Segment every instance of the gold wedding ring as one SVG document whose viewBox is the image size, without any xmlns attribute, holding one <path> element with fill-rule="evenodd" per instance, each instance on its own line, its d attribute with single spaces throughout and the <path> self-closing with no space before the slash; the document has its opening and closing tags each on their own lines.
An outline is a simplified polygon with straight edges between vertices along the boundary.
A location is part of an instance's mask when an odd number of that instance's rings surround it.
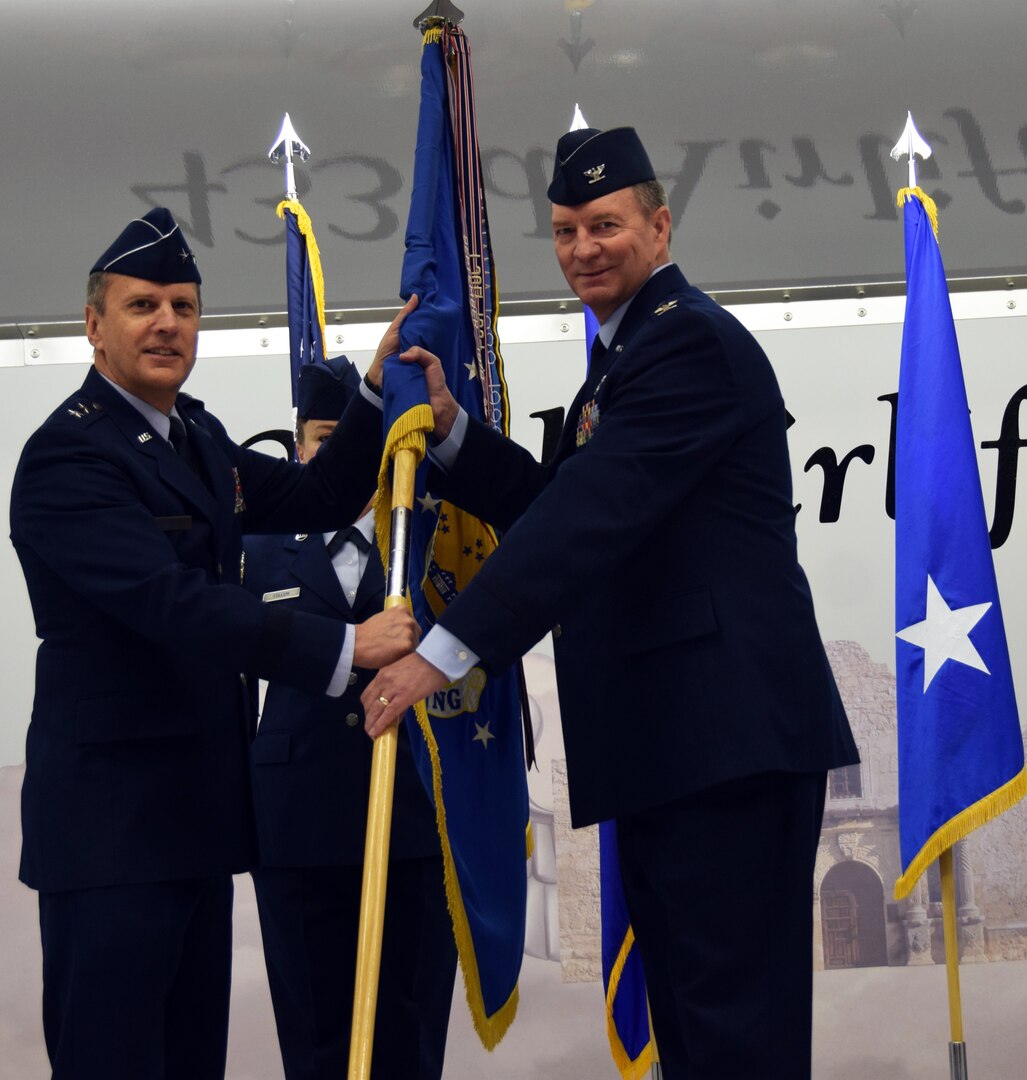
<svg viewBox="0 0 1027 1080">
<path fill-rule="evenodd" d="M 389 704 L 389 700 L 383 696 L 378 696 L 378 700 L 380 704 L 387 707 Z"/>
</svg>

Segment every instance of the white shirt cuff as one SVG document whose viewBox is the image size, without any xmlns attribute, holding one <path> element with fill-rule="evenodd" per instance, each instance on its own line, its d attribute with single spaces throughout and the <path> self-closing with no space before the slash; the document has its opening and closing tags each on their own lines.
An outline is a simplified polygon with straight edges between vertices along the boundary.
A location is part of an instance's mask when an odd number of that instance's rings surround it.
<svg viewBox="0 0 1027 1080">
<path fill-rule="evenodd" d="M 478 661 L 479 657 L 454 635 L 441 626 L 435 625 L 421 641 L 416 651 L 423 658 L 446 675 L 450 681 L 455 681 L 464 677 Z"/>
<path fill-rule="evenodd" d="M 374 392 L 367 383 L 365 379 L 361 379 L 359 386 L 359 391 L 361 396 L 377 408 L 380 412 L 384 412 L 384 403 L 382 397 Z"/>
<path fill-rule="evenodd" d="M 334 673 L 326 691 L 326 695 L 335 698 L 341 697 L 349 685 L 349 680 L 352 670 L 355 645 L 355 626 L 348 625 L 339 658 Z"/>
<path fill-rule="evenodd" d="M 469 423 L 468 413 L 461 406 L 449 435 L 434 446 L 428 445 L 428 455 L 434 463 L 445 471 L 450 470 L 455 462 L 463 443 Z"/>
</svg>

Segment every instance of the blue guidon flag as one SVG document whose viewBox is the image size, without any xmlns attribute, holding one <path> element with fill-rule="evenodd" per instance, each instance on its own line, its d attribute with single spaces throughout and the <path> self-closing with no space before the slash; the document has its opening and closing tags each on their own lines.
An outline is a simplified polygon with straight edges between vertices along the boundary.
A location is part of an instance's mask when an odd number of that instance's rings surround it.
<svg viewBox="0 0 1027 1080">
<path fill-rule="evenodd" d="M 901 355 L 896 436 L 896 662 L 898 707 L 899 807 L 902 874 L 895 886 L 896 898 L 906 897 L 931 862 L 968 833 L 1010 807 L 1027 792 L 1022 739 L 956 335 L 936 233 L 937 212 L 933 202 L 919 187 L 900 190 L 899 205 L 904 206 L 907 294 Z"/>
<path fill-rule="evenodd" d="M 286 223 L 286 258 L 287 304 L 290 339 L 292 403 L 296 407 L 299 371 L 302 364 L 324 362 L 325 319 L 324 310 L 324 282 L 319 251 L 309 217 L 298 200 L 286 199 L 277 205 L 276 212 Z"/>
<path fill-rule="evenodd" d="M 497 1045 L 516 1015 L 526 907 L 526 862 L 532 844 L 516 669 L 496 677 L 475 666 L 464 679 L 441 690 L 416 710 L 416 722 L 407 721 L 416 763 L 435 804 L 445 866 L 447 896 L 472 1020 L 483 1044 L 490 1049 Z M 506 392 L 496 334 L 497 298 L 475 126 L 469 49 L 460 29 L 429 24 L 422 50 L 422 92 L 401 296 L 419 295 L 419 307 L 405 319 L 400 334 L 402 348 L 420 345 L 442 358 L 448 385 L 467 412 L 505 434 L 509 431 Z M 414 612 L 425 633 L 498 545 L 495 533 L 485 524 L 432 495 L 426 485 L 426 466 L 418 469 L 412 524 L 409 593 Z M 376 505 L 378 540 L 384 559 L 389 541 L 388 463 L 394 450 L 405 447 L 419 454 L 432 420 L 421 368 L 389 358 L 384 373 L 386 446 Z"/>
</svg>

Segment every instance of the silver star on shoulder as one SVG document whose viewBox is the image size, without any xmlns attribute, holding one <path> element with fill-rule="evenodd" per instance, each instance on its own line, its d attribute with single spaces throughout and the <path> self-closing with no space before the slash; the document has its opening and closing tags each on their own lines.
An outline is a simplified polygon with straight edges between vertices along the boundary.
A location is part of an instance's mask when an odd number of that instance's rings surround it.
<svg viewBox="0 0 1027 1080">
<path fill-rule="evenodd" d="M 433 512 L 437 511 L 443 500 L 433 498 L 427 490 L 425 495 L 417 499 L 421 506 L 423 512 Z"/>
<path fill-rule="evenodd" d="M 489 741 L 497 737 L 490 732 L 490 725 L 491 721 L 487 721 L 483 726 L 475 722 L 476 734 L 473 736 L 472 741 L 477 741 L 482 743 L 483 747 L 487 749 Z"/>
<path fill-rule="evenodd" d="M 940 593 L 932 578 L 928 574 L 926 618 L 897 632 L 896 637 L 924 649 L 924 692 L 926 692 L 932 680 L 947 660 L 953 660 L 989 674 L 989 670 L 968 635 L 992 605 L 992 602 L 951 609 Z"/>
</svg>

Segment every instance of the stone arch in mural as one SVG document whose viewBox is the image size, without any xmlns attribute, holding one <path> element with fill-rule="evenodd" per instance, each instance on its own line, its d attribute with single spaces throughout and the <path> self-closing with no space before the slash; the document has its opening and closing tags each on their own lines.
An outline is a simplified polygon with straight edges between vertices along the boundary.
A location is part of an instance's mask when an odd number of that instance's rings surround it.
<svg viewBox="0 0 1027 1080">
<path fill-rule="evenodd" d="M 882 966 L 888 966 L 885 896 L 881 879 L 872 868 L 858 861 L 844 861 L 833 866 L 824 877 L 820 889 L 820 907 L 825 969 Z"/>
</svg>

